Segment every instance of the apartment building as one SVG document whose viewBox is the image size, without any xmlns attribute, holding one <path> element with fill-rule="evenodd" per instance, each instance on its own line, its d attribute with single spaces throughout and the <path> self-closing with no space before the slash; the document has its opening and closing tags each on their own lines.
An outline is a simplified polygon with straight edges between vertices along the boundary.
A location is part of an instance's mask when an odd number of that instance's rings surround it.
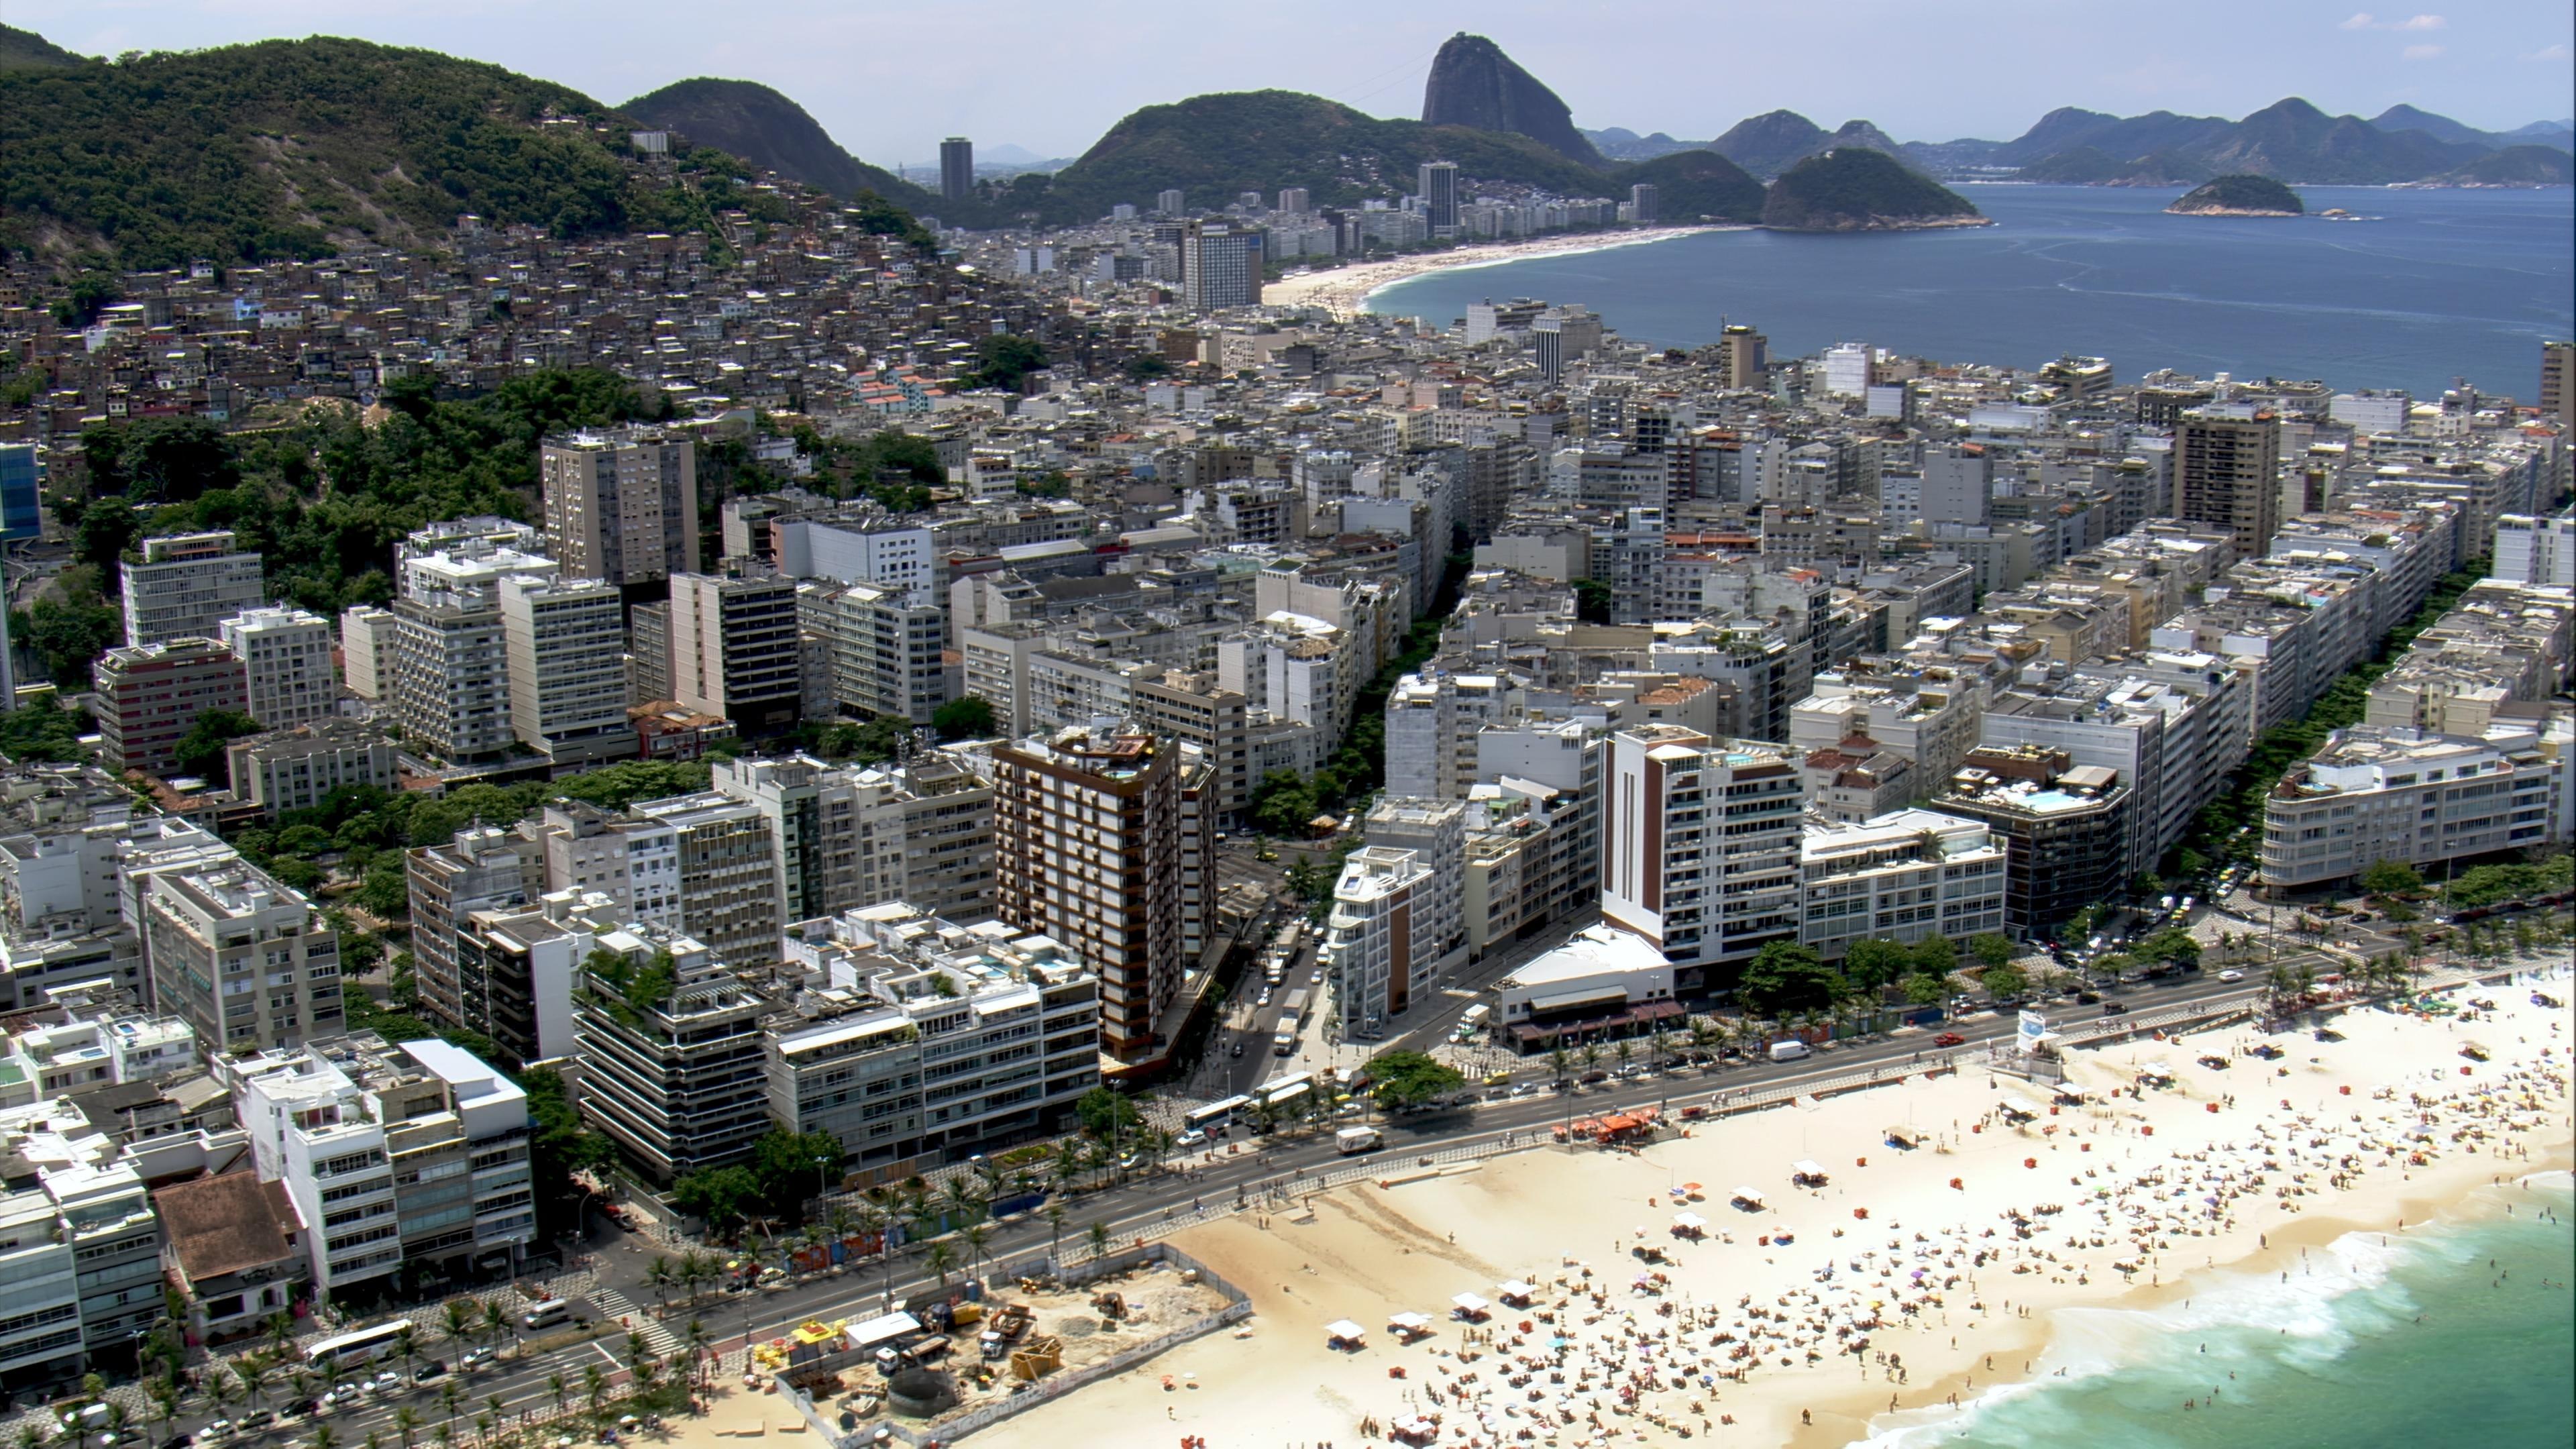
<svg viewBox="0 0 2576 1449">
<path fill-rule="evenodd" d="M 2561 587 L 2576 587 L 2576 512 L 2564 512 L 2546 517 L 2512 514 L 2501 516 L 2496 523 L 2490 577 L 2517 583 Z"/>
<path fill-rule="evenodd" d="M 1466 959 L 1461 882 L 1455 869 L 1444 877 L 1416 850 L 1372 845 L 1350 854 L 1336 883 L 1319 960 L 1330 987 L 1331 1011 L 1342 1041 L 1381 1040 L 1417 1002 L 1432 1000 L 1441 969 Z M 1457 854 L 1463 861 L 1463 837 Z"/>
<path fill-rule="evenodd" d="M 1166 669 L 1158 677 L 1151 674 L 1133 680 L 1129 704 L 1138 723 L 1155 734 L 1194 746 L 1211 771 L 1212 808 L 1218 825 L 1231 829 L 1240 826 L 1260 779 L 1252 772 L 1252 722 L 1246 696 L 1220 686 L 1213 671 Z"/>
<path fill-rule="evenodd" d="M 1184 967 L 1181 893 L 1184 767 L 1180 747 L 1144 731 L 1073 729 L 994 747 L 996 912 L 1009 925 L 1059 940 L 1093 971 L 1100 981 L 1102 1051 L 1124 1059 L 1143 1057 L 1161 1044 L 1162 1013 L 1176 999 Z"/>
<path fill-rule="evenodd" d="M 2181 519 L 2230 530 L 2240 558 L 2259 558 L 2268 551 L 2280 518 L 2279 477 L 2282 434 L 2278 415 L 2270 409 L 2247 403 L 2216 403 L 2183 411 L 2176 426 L 2173 448 L 2175 480 L 2174 514 Z"/>
<path fill-rule="evenodd" d="M 50 1099 L 0 1112 L 0 1242 L 0 1301 L 8 1311 L 0 1321 L 0 1382 L 23 1386 L 72 1379 L 86 1371 L 132 1364 L 134 1343 L 162 1314 L 159 1233 L 142 1177 L 119 1157 L 119 1145 L 68 1102 Z"/>
<path fill-rule="evenodd" d="M 948 614 L 934 602 L 912 602 L 913 590 L 882 584 L 821 585 L 809 582 L 798 587 L 799 607 L 805 633 L 826 641 L 828 666 L 821 681 L 838 710 L 859 717 L 891 717 L 926 726 L 949 695 L 945 660 Z M 936 594 L 924 585 L 919 591 L 934 601 Z"/>
<path fill-rule="evenodd" d="M 141 929 L 155 1005 L 188 1021 L 210 1058 L 247 1046 L 265 1050 L 341 1034 L 344 1018 L 337 934 L 305 897 L 241 859 L 150 874 L 141 891 Z"/>
<path fill-rule="evenodd" d="M 135 770 L 158 777 L 175 773 L 178 747 L 207 711 L 244 711 L 248 701 L 241 663 L 228 648 L 209 637 L 180 636 L 149 644 L 116 646 L 105 651 L 94 669 L 96 705 L 103 759 L 113 770 Z"/>
<path fill-rule="evenodd" d="M 414 848 L 406 853 L 405 864 L 411 915 L 415 980 L 423 1009 L 439 1021 L 475 1030 L 490 1013 L 487 1004 L 469 999 L 459 975 L 459 939 L 470 930 L 469 917 L 478 912 L 521 906 L 543 891 L 542 848 L 533 834 L 476 824 L 459 830 L 448 844 Z"/>
<path fill-rule="evenodd" d="M 2436 734 L 2405 727 L 2359 725 L 2334 732 L 2316 754 L 2284 775 L 2265 801 L 2261 881 L 2270 891 L 2300 891 L 2345 882 L 2382 859 L 2429 867 L 2483 855 L 2564 842 L 2576 828 L 2576 774 L 2571 774 L 2571 750 L 2576 750 L 2576 718 L 2562 707 L 2499 720 L 2478 736 Z"/>
<path fill-rule="evenodd" d="M 760 807 L 714 791 L 637 803 L 632 813 L 671 829 L 677 870 L 676 893 L 681 928 L 724 963 L 747 966 L 778 960 L 783 922 L 778 872 L 769 822 Z"/>
<path fill-rule="evenodd" d="M 119 563 L 126 645 L 141 648 L 185 638 L 217 639 L 222 621 L 257 608 L 264 598 L 263 559 L 258 553 L 239 550 L 232 530 L 218 530 L 193 534 L 148 537 L 137 544 L 138 560 Z"/>
<path fill-rule="evenodd" d="M 503 579 L 523 579 L 523 587 L 542 587 L 560 574 L 554 560 L 477 538 L 422 552 L 406 552 L 400 563 L 403 596 L 394 605 L 392 689 L 393 720 L 414 747 L 452 762 L 498 758 L 517 744 L 512 703 L 509 636 L 498 598 Z"/>
<path fill-rule="evenodd" d="M 547 551 L 577 577 L 603 580 L 616 587 L 654 583 L 700 566 L 695 443 L 684 434 L 652 427 L 628 428 L 581 432 L 546 440 L 540 449 L 539 468 Z"/>
<path fill-rule="evenodd" d="M 1686 996 L 1730 988 L 1735 974 L 1770 941 L 1797 938 L 1802 795 L 1799 769 L 1774 746 L 1743 740 L 1721 742 L 1679 726 L 1653 725 L 1613 732 L 1609 740 L 1602 806 L 1601 906 L 1605 922 L 1648 940 L 1676 967 L 1676 989 Z"/>
<path fill-rule="evenodd" d="M 217 1061 L 218 1075 L 229 1085 L 259 1178 L 279 1184 L 309 1232 L 315 1287 L 329 1293 L 411 1269 L 456 1280 L 514 1271 L 535 1230 L 525 1093 L 490 1065 L 451 1043 L 429 1039 L 395 1046 L 369 1031 Z"/>
<path fill-rule="evenodd" d="M 766 1082 L 767 1044 L 760 1022 L 775 1005 L 738 979 L 708 946 L 690 936 L 615 924 L 611 917 L 574 915 L 565 921 L 591 929 L 595 953 L 584 965 L 572 1018 L 576 1050 L 583 1064 L 581 1109 L 646 1179 L 665 1186 L 684 1173 L 739 1163 L 770 1124 Z M 604 970 L 598 952 L 605 951 L 623 963 Z M 779 949 L 774 928 L 769 952 Z"/>
<path fill-rule="evenodd" d="M 1803 832 L 1800 851 L 1801 901 L 1798 939 L 1828 961 L 1840 960 L 1858 940 L 1881 939 L 1910 944 L 1936 933 L 1957 941 L 2004 928 L 2008 854 L 1984 823 L 1920 809 L 1903 809 L 1859 823 L 1810 821 Z"/>
<path fill-rule="evenodd" d="M 668 625 L 672 698 L 682 706 L 729 718 L 746 738 L 775 734 L 794 726 L 802 710 L 803 690 L 796 580 L 786 575 L 718 576 L 684 572 L 670 576 Z"/>
<path fill-rule="evenodd" d="M 349 692 L 367 701 L 381 701 L 391 692 L 395 615 L 388 609 L 370 605 L 354 605 L 342 612 L 339 624 L 342 675 Z"/>
<path fill-rule="evenodd" d="M 804 969 L 809 986 L 796 997 L 792 1016 L 772 1020 L 767 1063 L 769 1114 L 794 1130 L 829 1132 L 843 1144 L 850 1172 L 876 1182 L 1057 1128 L 1075 1100 L 1100 1083 L 1097 979 L 1077 958 L 1045 936 L 1023 936 L 1000 921 L 961 926 L 895 900 L 791 929 L 790 961 Z"/>
<path fill-rule="evenodd" d="M 679 842 L 675 826 L 648 815 L 618 815 L 580 801 L 565 799 L 546 803 L 533 827 L 542 855 L 544 893 L 600 894 L 612 901 L 620 919 L 673 931 L 681 930 Z"/>
<path fill-rule="evenodd" d="M 1933 803 L 1942 815 L 1981 821 L 2004 848 L 2006 860 L 2002 931 L 2024 943 L 2049 941 L 2061 925 L 2087 909 L 2117 898 L 2128 886 L 2135 794 L 2117 770 L 2097 765 L 2077 765 L 2068 751 L 2038 745 L 1980 746 Z"/>
<path fill-rule="evenodd" d="M 218 626 L 222 643 L 240 660 L 246 679 L 246 709 L 253 718 L 270 730 L 281 730 L 334 715 L 339 697 L 332 664 L 333 629 L 328 619 L 295 607 L 254 608 L 224 620 Z"/>
<path fill-rule="evenodd" d="M 545 756 L 559 770 L 635 755 L 636 740 L 629 718 L 628 671 L 623 655 L 627 635 L 618 588 L 600 579 L 518 576 L 501 579 L 496 593 L 507 675 L 510 726 L 518 742 Z"/>
<path fill-rule="evenodd" d="M 350 785 L 392 789 L 397 779 L 397 750 L 378 728 L 350 719 L 324 718 L 289 729 L 276 730 L 234 741 L 226 747 L 229 776 L 236 797 L 273 817 L 282 812 L 316 807 L 334 790 Z"/>
<path fill-rule="evenodd" d="M 1929 783 L 1948 779 L 1977 743 L 1985 705 L 1984 683 L 1974 675 L 1952 670 L 1943 678 L 1880 680 L 1833 675 L 1817 679 L 1815 691 L 1791 708 L 1789 744 L 1801 754 L 1830 748 L 1865 757 L 1876 752 L 1850 743 L 1860 739 L 1912 763 L 1917 779 Z"/>
</svg>

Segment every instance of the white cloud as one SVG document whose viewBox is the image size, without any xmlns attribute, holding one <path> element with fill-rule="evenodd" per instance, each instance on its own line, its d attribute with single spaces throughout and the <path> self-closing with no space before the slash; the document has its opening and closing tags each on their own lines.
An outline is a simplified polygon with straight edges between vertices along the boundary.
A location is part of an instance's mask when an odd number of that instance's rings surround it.
<svg viewBox="0 0 2576 1449">
<path fill-rule="evenodd" d="M 2342 23 L 2339 28 L 2348 31 L 2355 31 L 2373 28 L 2375 18 L 2368 12 L 2358 12 Z"/>
<path fill-rule="evenodd" d="M 2369 12 L 2358 12 L 2339 24 L 2340 29 L 2347 31 L 2379 30 L 2384 31 L 2415 32 L 2437 31 L 2447 28 L 2446 17 L 2435 14 L 2418 14 L 2402 20 L 2381 20 Z"/>
<path fill-rule="evenodd" d="M 2438 45 L 2420 44 L 2406 47 L 2402 53 L 2402 59 L 2408 61 L 2421 61 L 2435 59 L 2445 53 L 2445 47 Z"/>
<path fill-rule="evenodd" d="M 2563 44 L 2553 44 L 2539 50 L 2528 53 L 2521 57 L 2524 61 L 2549 62 L 2565 62 L 2571 58 L 2569 48 Z"/>
<path fill-rule="evenodd" d="M 2445 18 L 2439 15 L 2419 14 L 2404 21 L 2393 24 L 2387 28 L 2403 31 L 2431 31 L 2446 28 Z"/>
</svg>

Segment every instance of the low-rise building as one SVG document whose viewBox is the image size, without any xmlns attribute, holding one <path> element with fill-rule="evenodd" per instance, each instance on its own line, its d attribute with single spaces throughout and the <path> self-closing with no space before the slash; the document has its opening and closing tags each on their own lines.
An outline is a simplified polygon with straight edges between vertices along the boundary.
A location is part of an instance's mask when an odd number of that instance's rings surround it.
<svg viewBox="0 0 2576 1449">
<path fill-rule="evenodd" d="M 1497 986 L 1495 1038 L 1523 1055 L 1540 1054 L 1586 1042 L 1638 1036 L 1667 1028 L 1685 1015 L 1675 993 L 1675 968 L 1651 944 L 1629 931 L 1603 923 L 1584 929 L 1563 945 L 1519 967 Z"/>
<path fill-rule="evenodd" d="M 2286 772 L 2265 801 L 2261 880 L 2266 889 L 2300 891 L 2345 882 L 2383 859 L 2422 867 L 2565 840 L 2576 817 L 2576 776 L 2571 776 L 2571 750 L 2576 750 L 2576 720 L 2563 708 L 2495 722 L 2480 736 L 2437 734 L 2400 726 L 2359 725 L 2335 732 L 2312 758 Z"/>
<path fill-rule="evenodd" d="M 1937 933 L 1958 942 L 2003 928 L 2007 854 L 1982 822 L 1907 808 L 1857 823 L 1810 820 L 1802 838 L 1800 940 L 1828 961 L 1839 960 L 1857 940 L 1880 939 L 1911 943 Z"/>
<path fill-rule="evenodd" d="M 94 672 L 102 757 L 111 768 L 167 777 L 177 769 L 177 750 L 206 711 L 244 712 L 248 699 L 241 663 L 227 647 L 209 637 L 184 636 L 150 644 L 117 646 L 104 652 Z"/>
<path fill-rule="evenodd" d="M 356 720 L 324 718 L 289 729 L 271 731 L 231 742 L 226 751 L 232 787 L 237 797 L 271 815 L 318 806 L 332 791 L 349 785 L 391 790 L 397 782 L 398 751 L 379 729 Z"/>
</svg>

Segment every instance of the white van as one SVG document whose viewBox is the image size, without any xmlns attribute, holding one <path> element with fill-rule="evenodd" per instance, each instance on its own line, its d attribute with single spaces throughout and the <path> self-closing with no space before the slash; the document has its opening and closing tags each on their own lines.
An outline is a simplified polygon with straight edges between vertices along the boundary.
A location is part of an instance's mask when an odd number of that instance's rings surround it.
<svg viewBox="0 0 2576 1449">
<path fill-rule="evenodd" d="M 562 1299 L 552 1299 L 523 1314 L 520 1321 L 525 1330 L 536 1331 L 548 1328 L 567 1321 L 572 1313 L 569 1303 Z"/>
<path fill-rule="evenodd" d="M 1804 1059 L 1812 1056 L 1812 1049 L 1806 1042 L 1798 1040 L 1786 1040 L 1772 1043 L 1769 1048 L 1770 1059 L 1777 1064 Z"/>
</svg>

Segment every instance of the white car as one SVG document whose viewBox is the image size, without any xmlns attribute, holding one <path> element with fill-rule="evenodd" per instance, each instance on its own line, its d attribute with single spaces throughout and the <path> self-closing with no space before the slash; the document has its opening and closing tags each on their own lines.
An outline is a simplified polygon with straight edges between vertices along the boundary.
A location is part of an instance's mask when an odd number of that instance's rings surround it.
<svg viewBox="0 0 2576 1449">
<path fill-rule="evenodd" d="M 2245 979 L 2245 973 L 2239 969 L 2229 968 L 2218 973 L 2217 979 L 2223 982 L 2238 982 Z"/>
<path fill-rule="evenodd" d="M 1197 1129 L 1189 1129 L 1178 1135 L 1174 1140 L 1176 1146 L 1183 1148 L 1195 1148 L 1205 1145 L 1209 1140 L 1208 1135 L 1205 1131 Z"/>
</svg>

